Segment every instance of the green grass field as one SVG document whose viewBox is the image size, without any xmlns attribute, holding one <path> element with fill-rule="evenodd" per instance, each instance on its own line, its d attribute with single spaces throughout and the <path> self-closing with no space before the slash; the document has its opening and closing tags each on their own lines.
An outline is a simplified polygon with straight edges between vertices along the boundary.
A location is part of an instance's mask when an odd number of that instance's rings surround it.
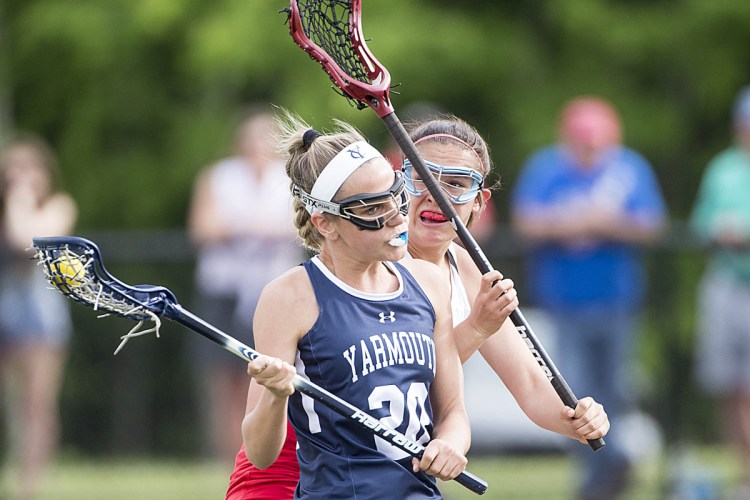
<svg viewBox="0 0 750 500">
<path fill-rule="evenodd" d="M 215 464 L 145 460 L 99 460 L 62 458 L 42 485 L 40 500 L 134 500 L 169 499 L 192 500 L 223 499 L 230 471 Z M 510 500 L 519 499 L 535 499 L 562 500 L 571 499 L 576 471 L 572 463 L 562 455 L 542 455 L 538 456 L 525 456 L 471 457 L 469 470 L 489 483 L 489 491 L 481 498 Z M 701 476 L 709 475 L 716 492 L 721 488 L 727 489 L 739 476 L 738 466 L 729 454 L 722 448 L 704 448 L 696 453 L 694 469 L 687 473 L 696 481 L 701 480 Z M 666 459 L 652 459 L 639 464 L 634 485 L 627 495 L 627 499 L 668 499 L 665 488 L 671 465 Z M 439 485 L 447 500 L 475 499 L 480 498 L 452 481 Z"/>
</svg>

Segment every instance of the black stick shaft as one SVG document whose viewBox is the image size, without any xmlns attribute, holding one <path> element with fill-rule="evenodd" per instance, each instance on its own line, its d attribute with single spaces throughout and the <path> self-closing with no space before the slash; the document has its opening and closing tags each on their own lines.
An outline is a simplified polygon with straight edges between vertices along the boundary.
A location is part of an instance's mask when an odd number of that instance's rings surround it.
<svg viewBox="0 0 750 500">
<path fill-rule="evenodd" d="M 382 425 L 378 420 L 328 391 L 299 375 L 295 375 L 293 383 L 296 390 L 310 397 L 343 416 L 348 418 L 383 439 L 414 457 L 421 458 L 425 449 L 422 445 L 411 441 L 399 432 Z M 230 352 L 249 362 L 261 354 L 176 304 L 168 304 L 163 315 L 181 324 L 210 340 L 220 345 Z M 484 494 L 489 486 L 485 481 L 467 471 L 463 471 L 454 480 L 474 492 L 480 495 Z"/>
<path fill-rule="evenodd" d="M 449 221 L 463 244 L 482 274 L 492 271 L 492 266 L 474 238 L 460 219 L 452 205 L 437 183 L 396 114 L 393 112 L 382 117 L 390 133 L 402 151 L 416 169 L 422 180 L 444 215 Z M 554 388 L 563 403 L 570 408 L 576 408 L 578 400 L 541 344 L 521 312 L 519 307 L 511 313 L 510 318 L 519 333 L 524 339 L 528 347 Z M 605 441 L 601 438 L 587 441 L 594 451 L 604 447 Z"/>
</svg>

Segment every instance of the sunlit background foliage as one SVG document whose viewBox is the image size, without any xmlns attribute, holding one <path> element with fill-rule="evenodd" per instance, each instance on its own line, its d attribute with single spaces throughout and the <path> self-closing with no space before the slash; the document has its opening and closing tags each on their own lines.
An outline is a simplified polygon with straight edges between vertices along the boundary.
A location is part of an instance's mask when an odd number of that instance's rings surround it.
<svg viewBox="0 0 750 500">
<path fill-rule="evenodd" d="M 324 71 L 291 42 L 282 0 L 1 0 L 0 5 L 0 137 L 14 129 L 32 130 L 46 137 L 58 151 L 66 188 L 80 205 L 79 231 L 183 229 L 192 182 L 199 168 L 227 153 L 233 120 L 246 104 L 262 100 L 288 108 L 323 130 L 337 117 L 355 124 L 379 147 L 387 141 L 386 129 L 371 110 L 356 110 L 332 90 Z M 556 115 L 567 98 L 591 93 L 610 99 L 623 114 L 626 142 L 643 153 L 654 165 L 675 222 L 687 217 L 706 160 L 730 142 L 730 107 L 737 90 L 750 81 L 750 0 L 364 0 L 364 29 L 370 48 L 390 72 L 398 93 L 391 97 L 397 113 L 407 117 L 411 103 L 430 101 L 474 124 L 490 143 L 496 174 L 507 187 L 496 195 L 499 224 L 506 224 L 507 193 L 523 161 L 535 148 L 555 140 Z M 80 318 L 79 329 L 109 330 L 106 337 L 77 336 L 65 391 L 66 438 L 92 450 L 108 449 L 112 442 L 133 446 L 132 428 L 150 436 L 143 447 L 177 451 L 195 429 L 186 385 L 190 370 L 178 355 L 184 335 L 176 329 L 156 346 L 147 344 L 113 360 L 110 355 L 122 323 L 97 323 L 95 328 Z M 650 377 L 645 396 L 666 423 L 691 402 L 687 384 L 694 287 L 701 261 L 671 253 L 654 256 L 651 299 L 660 300 L 650 311 L 643 358 Z M 121 269 L 125 276 L 148 276 L 182 290 L 190 290 L 190 262 L 184 262 L 177 279 L 160 266 Z M 170 421 L 156 430 L 149 424 L 160 418 Z M 130 244 L 148 246 L 155 242 L 130 240 Z M 121 431 L 112 439 L 107 433 L 111 426 Z"/>
</svg>

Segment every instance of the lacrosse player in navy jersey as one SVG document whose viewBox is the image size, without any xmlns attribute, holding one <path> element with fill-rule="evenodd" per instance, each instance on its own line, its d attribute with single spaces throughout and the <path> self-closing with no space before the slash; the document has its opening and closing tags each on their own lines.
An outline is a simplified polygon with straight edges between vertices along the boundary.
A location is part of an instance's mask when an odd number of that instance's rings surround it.
<svg viewBox="0 0 750 500">
<path fill-rule="evenodd" d="M 406 254 L 408 197 L 401 172 L 394 172 L 389 163 L 352 128 L 340 122 L 337 133 L 321 135 L 289 114 L 283 119 L 280 143 L 287 156 L 286 170 L 291 180 L 297 215 L 295 224 L 305 245 L 317 255 L 268 284 L 263 292 L 254 317 L 256 347 L 263 355 L 247 365 L 252 380 L 247 412 L 242 428 L 244 445 L 249 462 L 262 469 L 275 461 L 286 439 L 287 414 L 297 435 L 300 478 L 295 498 L 441 498 L 434 478 L 452 479 L 464 470 L 471 435 L 464 406 L 461 365 L 452 337 L 450 295 L 433 264 L 414 259 L 401 260 Z M 293 389 L 292 379 L 297 372 L 426 447 L 422 460 L 417 460 Z"/>
</svg>

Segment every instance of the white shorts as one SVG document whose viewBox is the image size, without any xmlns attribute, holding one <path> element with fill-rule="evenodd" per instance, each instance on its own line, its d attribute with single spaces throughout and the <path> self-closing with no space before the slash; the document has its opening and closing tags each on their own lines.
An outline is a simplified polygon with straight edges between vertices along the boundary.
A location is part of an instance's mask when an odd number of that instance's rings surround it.
<svg viewBox="0 0 750 500">
<path fill-rule="evenodd" d="M 15 267 L 7 266 L 0 275 L 0 350 L 9 346 L 33 343 L 43 343 L 63 348 L 68 344 L 72 329 L 69 307 L 69 300 L 48 284 L 41 269 L 34 264 Z"/>
<path fill-rule="evenodd" d="M 697 380 L 709 394 L 720 395 L 739 390 L 750 392 L 750 283 L 739 281 L 725 274 L 709 269 L 701 280 L 698 296 L 698 329 L 696 341 L 696 358 Z"/>
</svg>

